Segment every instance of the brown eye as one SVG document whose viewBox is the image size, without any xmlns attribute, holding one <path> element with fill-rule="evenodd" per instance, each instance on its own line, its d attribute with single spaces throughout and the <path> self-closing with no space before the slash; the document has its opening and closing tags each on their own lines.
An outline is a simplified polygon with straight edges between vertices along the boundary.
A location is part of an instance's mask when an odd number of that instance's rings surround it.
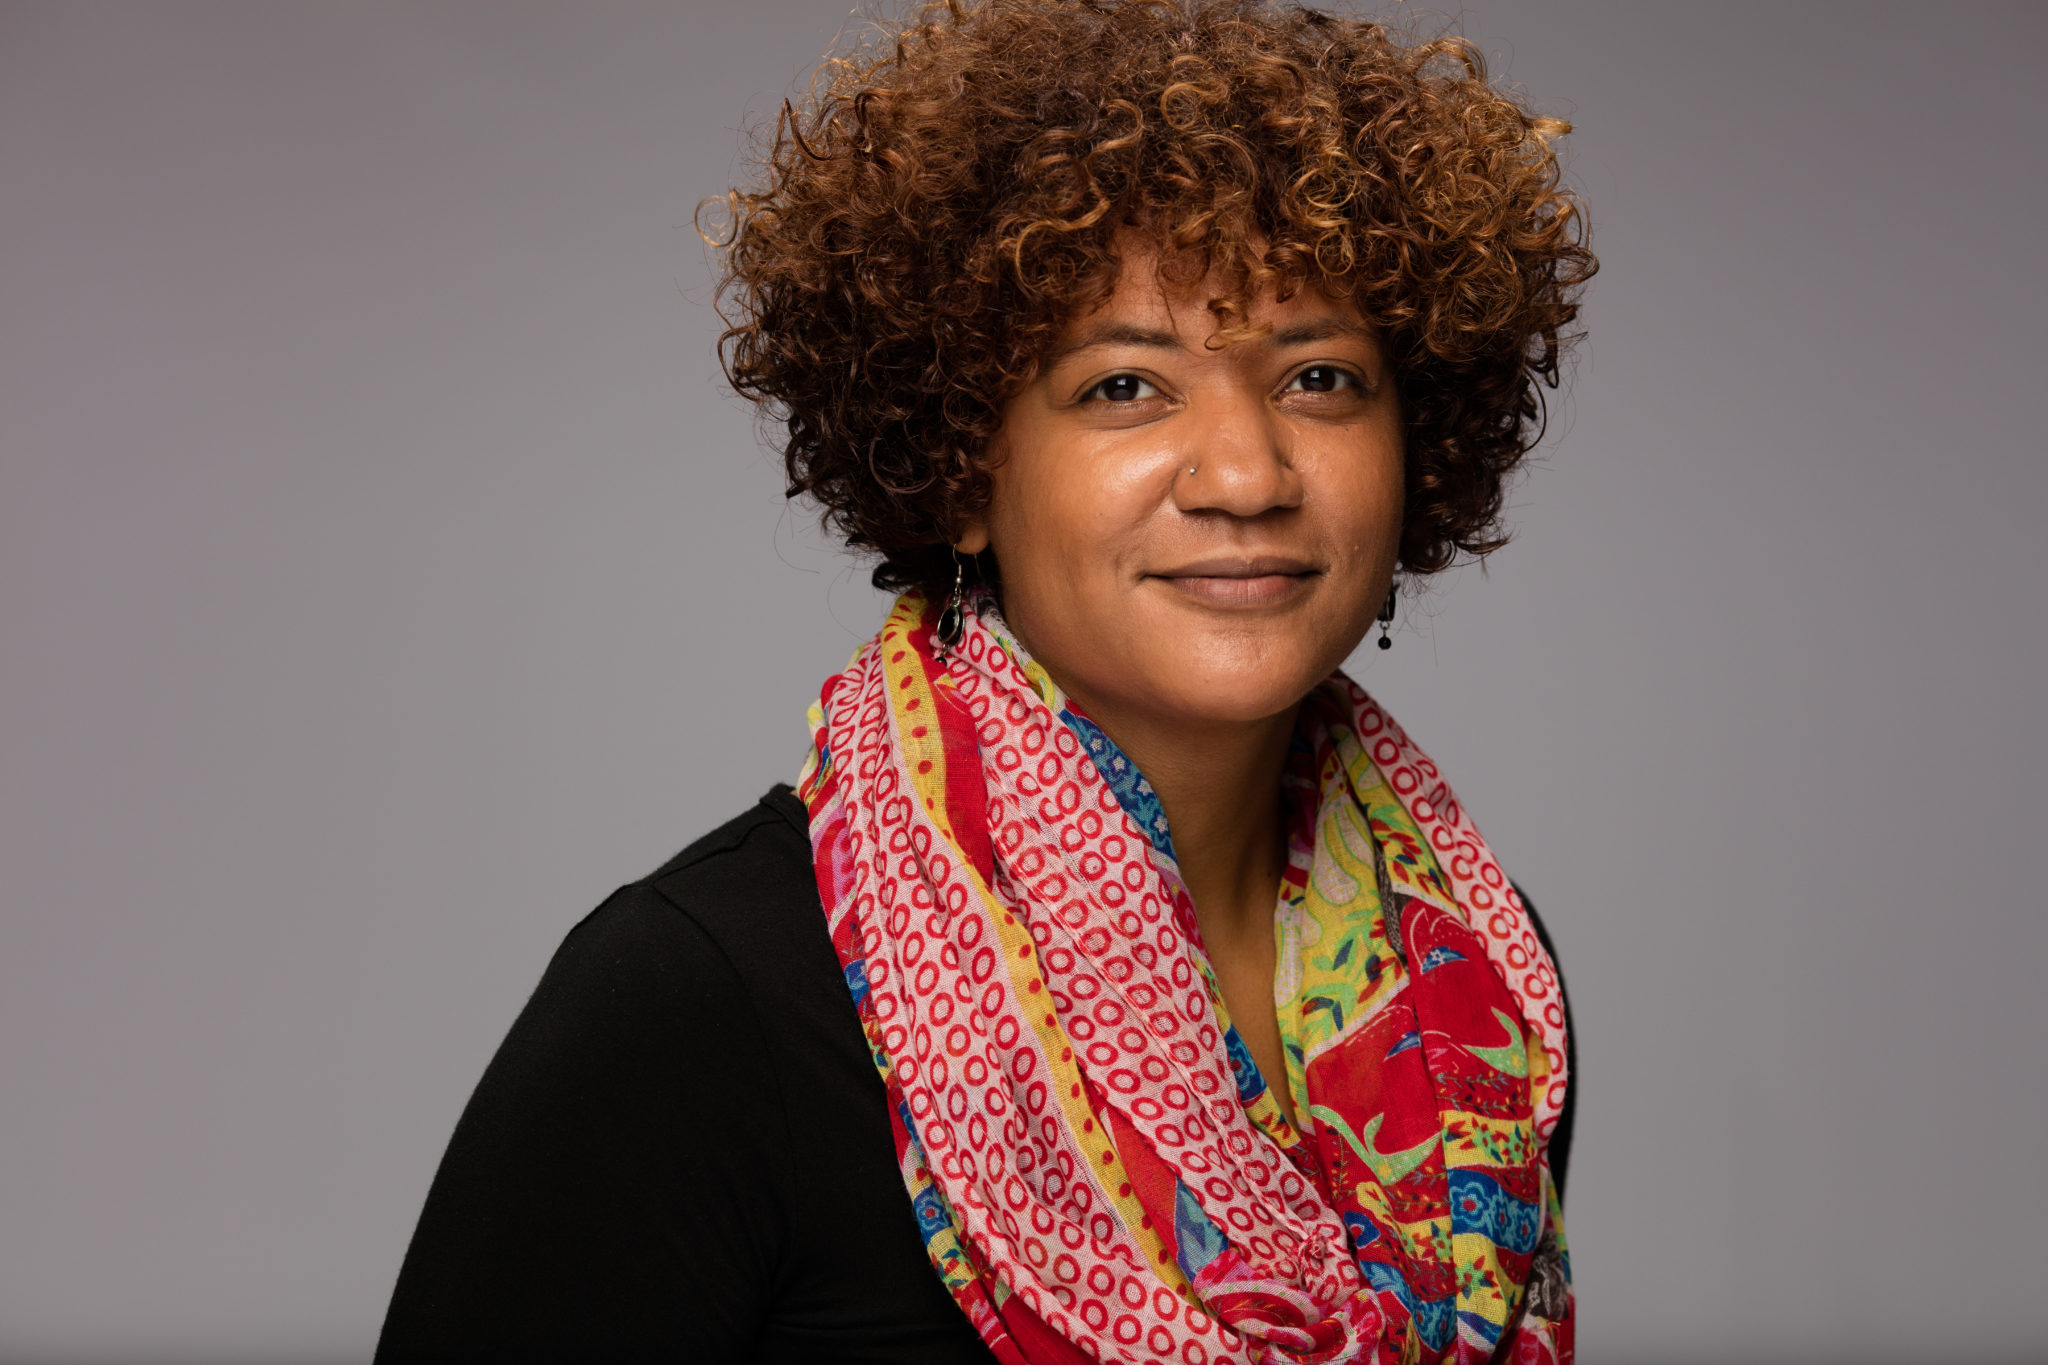
<svg viewBox="0 0 2048 1365">
<path fill-rule="evenodd" d="M 1358 386 L 1357 377 L 1350 372 L 1335 366 L 1319 365 L 1307 367 L 1299 373 L 1289 385 L 1290 389 L 1318 393 L 1333 392 Z"/>
<path fill-rule="evenodd" d="M 1106 378 L 1091 388 L 1084 397 L 1098 399 L 1113 403 L 1128 403 L 1159 395 L 1157 389 L 1150 383 L 1137 375 L 1129 374 L 1120 374 Z"/>
</svg>

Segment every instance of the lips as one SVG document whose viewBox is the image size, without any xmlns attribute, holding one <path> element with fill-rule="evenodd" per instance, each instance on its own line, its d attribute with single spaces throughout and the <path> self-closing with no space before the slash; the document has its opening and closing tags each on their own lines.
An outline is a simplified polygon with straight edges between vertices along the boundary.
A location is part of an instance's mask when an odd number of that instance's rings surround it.
<svg viewBox="0 0 2048 1365">
<path fill-rule="evenodd" d="M 1197 560 L 1151 575 L 1185 596 L 1214 607 L 1265 607 L 1283 604 L 1303 594 L 1320 571 L 1305 559 L 1282 555 L 1224 555 Z"/>
<path fill-rule="evenodd" d="M 1276 575 L 1297 576 L 1315 572 L 1315 566 L 1302 558 L 1280 555 L 1218 555 L 1192 562 L 1177 568 L 1160 571 L 1154 576 L 1165 578 L 1200 577 L 1229 578 L 1250 578 Z"/>
</svg>

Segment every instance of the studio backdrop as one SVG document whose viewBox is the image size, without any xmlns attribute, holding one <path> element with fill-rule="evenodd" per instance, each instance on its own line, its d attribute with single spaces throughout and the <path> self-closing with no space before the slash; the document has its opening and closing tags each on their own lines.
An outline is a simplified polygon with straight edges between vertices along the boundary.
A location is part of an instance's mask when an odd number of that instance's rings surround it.
<svg viewBox="0 0 2048 1365">
<path fill-rule="evenodd" d="M 801 762 L 806 701 L 879 621 L 884 601 L 783 490 L 749 410 L 722 387 L 696 203 L 747 174 L 747 137 L 863 19 L 842 0 L 692 3 L 0 4 L 0 1356 L 11 1362 L 366 1359 L 425 1190 L 463 1100 L 565 931 L 615 885 L 641 876 Z M 2042 440 L 2045 10 L 2025 5 L 1464 4 L 1447 20 L 1401 7 L 1398 23 L 1460 27 L 1542 111 L 1574 122 L 1565 152 L 1603 263 L 1582 319 L 1589 338 L 1511 505 L 1512 545 L 1405 602 L 1392 647 L 1351 665 L 1434 753 L 1554 931 L 1578 1015 L 1580 1107 L 1568 1206 L 1585 1362 L 2047 1360 L 2043 875 L 2048 467 Z"/>
</svg>

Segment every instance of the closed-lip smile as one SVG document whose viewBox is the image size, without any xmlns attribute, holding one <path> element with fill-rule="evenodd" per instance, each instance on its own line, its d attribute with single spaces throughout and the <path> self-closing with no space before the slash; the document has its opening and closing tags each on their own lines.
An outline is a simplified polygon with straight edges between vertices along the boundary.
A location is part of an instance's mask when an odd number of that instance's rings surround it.
<svg viewBox="0 0 2048 1365">
<path fill-rule="evenodd" d="M 1307 591 L 1308 583 L 1321 573 L 1311 562 L 1294 556 L 1225 554 L 1207 557 L 1150 574 L 1187 597 L 1214 607 L 1266 607 L 1285 604 Z"/>
</svg>

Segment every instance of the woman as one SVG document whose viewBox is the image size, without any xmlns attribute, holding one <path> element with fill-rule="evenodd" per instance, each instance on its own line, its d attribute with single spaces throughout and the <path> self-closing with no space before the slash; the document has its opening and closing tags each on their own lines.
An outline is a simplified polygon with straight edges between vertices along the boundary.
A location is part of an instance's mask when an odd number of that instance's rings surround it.
<svg viewBox="0 0 2048 1365">
<path fill-rule="evenodd" d="M 762 185 L 732 198 L 725 355 L 734 385 L 784 418 L 791 493 L 809 495 L 900 597 L 880 631 L 822 691 L 803 775 L 607 903 L 571 934 L 475 1094 L 437 1177 L 393 1299 L 379 1358 L 463 1355 L 790 1361 L 1568 1361 L 1573 1308 L 1559 1219 L 1569 1124 L 1569 1038 L 1560 985 L 1539 928 L 1432 763 L 1337 666 L 1396 605 L 1395 581 L 1498 546 L 1502 482 L 1530 446 L 1591 259 L 1548 143 L 1563 130 L 1506 100 L 1456 39 L 1405 48 L 1373 24 L 1237 0 L 990 0 L 933 7 L 878 60 L 836 63 L 816 103 L 780 121 Z"/>
</svg>

